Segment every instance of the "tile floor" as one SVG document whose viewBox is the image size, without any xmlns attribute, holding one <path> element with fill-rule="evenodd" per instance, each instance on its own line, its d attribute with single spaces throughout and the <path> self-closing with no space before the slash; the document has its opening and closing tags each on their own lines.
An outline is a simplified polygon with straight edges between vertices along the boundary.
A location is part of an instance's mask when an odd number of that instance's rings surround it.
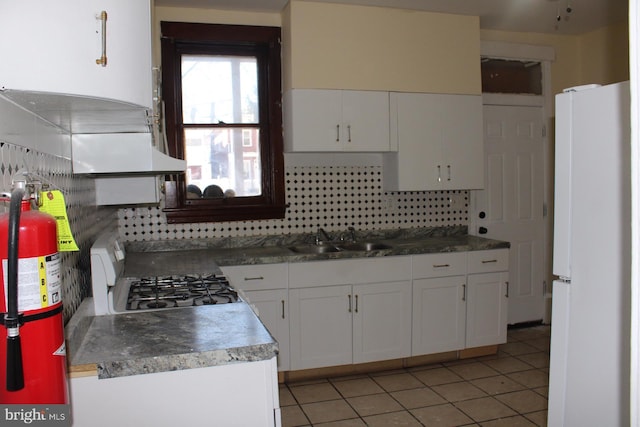
<svg viewBox="0 0 640 427">
<path fill-rule="evenodd" d="M 280 401 L 283 427 L 306 426 L 482 426 L 492 427 L 546 426 L 550 332 L 550 326 L 536 326 L 528 328 L 508 330 L 508 343 L 500 346 L 497 355 L 354 376 L 329 378 L 312 381 L 280 384 Z"/>
</svg>

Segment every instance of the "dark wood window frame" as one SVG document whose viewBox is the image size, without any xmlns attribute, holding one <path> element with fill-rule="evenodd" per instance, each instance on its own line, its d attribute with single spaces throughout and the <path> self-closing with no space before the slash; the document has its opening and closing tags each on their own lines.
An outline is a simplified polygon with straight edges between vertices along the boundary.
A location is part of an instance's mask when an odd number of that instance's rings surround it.
<svg viewBox="0 0 640 427">
<path fill-rule="evenodd" d="M 185 151 L 181 99 L 181 54 L 214 52 L 224 49 L 237 53 L 255 52 L 258 59 L 259 76 L 260 122 L 262 173 L 262 192 L 260 196 L 213 199 L 187 199 L 186 194 L 186 182 L 184 174 L 178 175 L 165 182 L 165 212 L 169 223 L 207 222 L 283 218 L 285 213 L 284 162 L 282 132 L 280 38 L 280 28 L 274 27 L 189 23 L 161 22 L 162 70 L 162 97 L 165 104 L 165 123 L 169 152 L 173 157 L 185 159 Z"/>
</svg>

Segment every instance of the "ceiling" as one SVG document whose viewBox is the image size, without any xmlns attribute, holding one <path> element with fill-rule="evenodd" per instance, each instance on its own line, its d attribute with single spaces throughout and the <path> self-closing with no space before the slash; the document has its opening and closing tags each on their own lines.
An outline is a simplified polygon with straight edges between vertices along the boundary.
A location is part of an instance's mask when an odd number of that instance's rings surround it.
<svg viewBox="0 0 640 427">
<path fill-rule="evenodd" d="M 320 2 L 325 2 L 390 7 L 406 9 L 480 16 L 480 28 L 510 31 L 562 34 L 580 34 L 626 20 L 628 15 L 628 0 L 622 0 L 313 0 Z M 156 6 L 163 6 L 209 8 L 267 12 L 279 12 L 289 0 L 155 0 Z M 556 18 L 559 13 L 561 17 L 559 22 Z M 567 13 L 567 7 L 571 8 L 571 13 Z"/>
</svg>

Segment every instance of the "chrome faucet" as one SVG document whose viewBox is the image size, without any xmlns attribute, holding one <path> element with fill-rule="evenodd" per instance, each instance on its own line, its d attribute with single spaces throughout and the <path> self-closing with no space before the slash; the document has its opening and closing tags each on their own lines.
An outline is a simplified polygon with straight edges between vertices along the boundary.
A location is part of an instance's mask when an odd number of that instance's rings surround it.
<svg viewBox="0 0 640 427">
<path fill-rule="evenodd" d="M 348 242 L 355 243 L 356 241 L 356 231 L 354 227 L 350 226 L 351 227 L 348 227 L 347 231 L 341 233 L 339 237 L 340 242 Z"/>
<path fill-rule="evenodd" d="M 350 241 L 352 242 L 356 242 L 356 231 L 354 227 L 350 226 L 349 228 L 348 226 L 348 231 L 350 235 Z"/>
<path fill-rule="evenodd" d="M 319 244 L 331 242 L 331 238 L 329 236 L 323 228 L 318 228 L 316 235 L 315 240 L 316 245 L 321 245 Z M 324 240 L 321 238 L 324 237 Z"/>
</svg>

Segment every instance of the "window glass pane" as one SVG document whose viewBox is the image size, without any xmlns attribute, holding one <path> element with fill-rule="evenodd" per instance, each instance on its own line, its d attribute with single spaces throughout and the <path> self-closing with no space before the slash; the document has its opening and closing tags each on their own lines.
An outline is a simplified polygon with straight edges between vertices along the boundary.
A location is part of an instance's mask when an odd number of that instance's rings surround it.
<svg viewBox="0 0 640 427">
<path fill-rule="evenodd" d="M 183 123 L 188 124 L 236 123 L 251 124 L 258 123 L 259 119 L 258 98 L 257 61 L 255 57 L 229 56 L 216 55 L 183 55 L 181 64 L 182 68 L 182 95 Z"/>
<path fill-rule="evenodd" d="M 482 90 L 485 93 L 531 94 L 536 95 L 542 95 L 542 70 L 541 63 L 532 61 L 520 61 L 483 58 L 481 62 Z"/>
<path fill-rule="evenodd" d="M 204 198 L 222 197 L 223 192 L 227 197 L 257 196 L 262 194 L 261 181 L 261 164 L 259 144 L 259 128 L 209 128 L 185 129 L 185 155 L 187 163 L 187 184 L 188 198 L 199 198 L 198 193 L 194 187 L 194 193 L 189 193 L 189 185 L 196 185 Z M 245 144 L 248 137 L 253 142 L 249 145 Z"/>
</svg>

